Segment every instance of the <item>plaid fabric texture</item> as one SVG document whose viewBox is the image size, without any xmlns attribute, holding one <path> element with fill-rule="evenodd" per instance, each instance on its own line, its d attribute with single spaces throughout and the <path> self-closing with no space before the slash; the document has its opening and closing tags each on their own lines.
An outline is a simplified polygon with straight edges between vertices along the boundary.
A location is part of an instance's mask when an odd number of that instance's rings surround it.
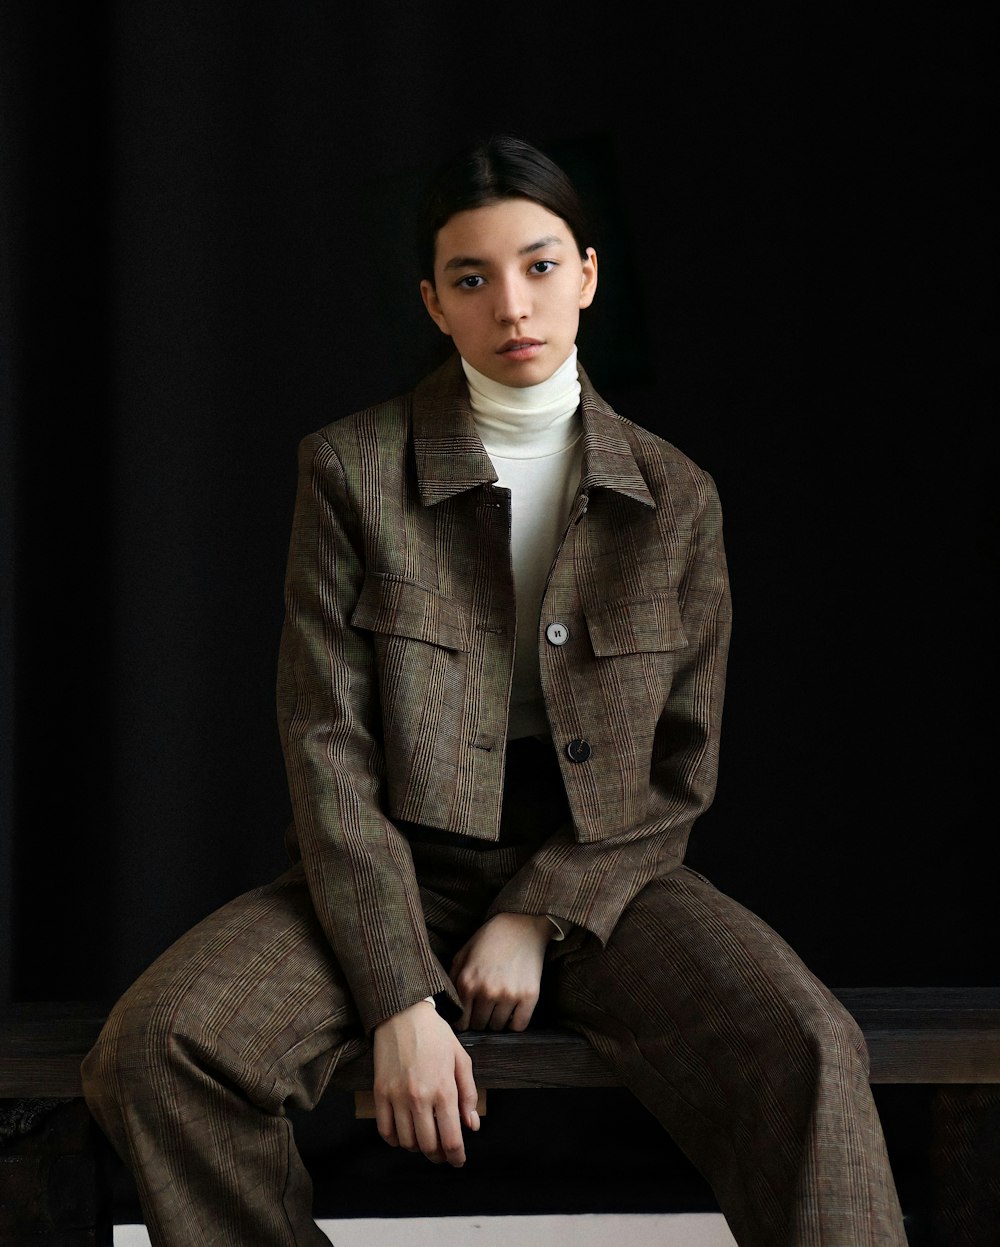
<svg viewBox="0 0 1000 1247">
<path fill-rule="evenodd" d="M 741 1247 L 906 1247 L 902 1218 L 871 1089 L 863 1037 L 852 1018 L 771 928 L 682 863 L 689 830 L 714 793 L 730 612 L 718 499 L 711 479 L 673 447 L 613 414 L 581 373 L 585 452 L 580 496 L 548 583 L 539 624 L 540 661 L 553 742 L 505 742 L 515 628 L 509 547 L 509 502 L 475 433 L 457 357 L 410 395 L 337 422 L 302 442 L 278 683 L 279 717 L 293 803 L 289 872 L 213 913 L 165 952 L 117 1003 L 83 1069 L 85 1094 L 97 1119 L 135 1176 L 153 1247 L 317 1247 L 327 1241 L 312 1220 L 310 1178 L 297 1152 L 285 1108 L 315 1106 L 336 1066 L 359 1055 L 378 1021 L 433 993 L 445 1014 L 459 1005 L 447 968 L 453 954 L 491 912 L 552 913 L 575 924 L 567 940 L 550 944 L 541 1007 L 588 1038 L 706 1175 Z M 563 645 L 546 640 L 551 621 L 570 635 Z"/>
<path fill-rule="evenodd" d="M 710 1182 L 740 1247 L 907 1247 L 901 1212 L 870 1086 L 863 1036 L 851 1017 L 772 928 L 683 865 L 641 889 L 605 943 L 581 928 L 564 943 L 552 943 L 543 979 L 543 1012 L 579 1030 L 617 1070 L 624 1084 L 652 1111 Z M 237 898 L 197 926 L 160 957 L 119 1001 L 83 1068 L 85 1093 L 96 1118 L 134 1174 L 153 1247 L 316 1247 L 327 1242 L 313 1221 L 311 1178 L 295 1146 L 285 1107 L 311 1108 L 319 1101 L 333 1069 L 363 1052 L 368 1042 L 347 983 L 320 928 L 300 863 L 274 883 Z M 444 965 L 479 922 L 490 899 L 544 837 L 543 818 L 553 805 L 543 779 L 535 788 L 541 813 L 512 843 L 476 844 L 428 828 L 414 837 L 431 946 Z"/>
<path fill-rule="evenodd" d="M 455 995 L 447 976 L 429 951 L 409 848 L 397 825 L 401 820 L 492 841 L 499 833 L 507 718 L 516 628 L 509 544 L 510 504 L 476 432 L 457 355 L 409 395 L 336 422 L 302 442 L 298 491 L 286 580 L 287 612 L 279 663 L 278 706 L 294 814 L 290 848 L 305 864 L 319 918 L 345 971 L 367 1028 L 430 994 Z M 713 481 L 677 449 L 618 416 L 599 398 L 581 369 L 584 458 L 579 498 L 546 588 L 538 629 L 543 690 L 571 814 L 496 899 L 495 910 L 556 915 L 607 939 L 624 907 L 645 884 L 680 864 L 692 824 L 714 796 L 730 615 L 720 507 Z M 569 632 L 564 644 L 550 644 L 546 628 L 557 621 Z"/>
</svg>

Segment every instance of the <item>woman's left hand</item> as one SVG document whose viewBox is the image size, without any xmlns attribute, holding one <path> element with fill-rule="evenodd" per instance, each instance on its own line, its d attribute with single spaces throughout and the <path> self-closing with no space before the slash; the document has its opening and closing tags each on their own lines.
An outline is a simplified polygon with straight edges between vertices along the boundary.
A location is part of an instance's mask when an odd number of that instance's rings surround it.
<svg viewBox="0 0 1000 1247">
<path fill-rule="evenodd" d="M 456 1025 L 457 1030 L 476 1029 L 523 1031 L 527 1027 L 538 1000 L 546 947 L 553 934 L 553 926 L 547 917 L 501 912 L 488 920 L 456 954 L 451 967 L 451 975 L 463 1005 L 463 1013 Z"/>
</svg>

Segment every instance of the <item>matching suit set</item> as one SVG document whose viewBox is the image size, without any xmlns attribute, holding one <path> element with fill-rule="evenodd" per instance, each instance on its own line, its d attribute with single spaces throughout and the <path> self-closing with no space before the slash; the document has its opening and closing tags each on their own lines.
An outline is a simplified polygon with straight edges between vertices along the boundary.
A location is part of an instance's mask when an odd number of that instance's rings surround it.
<svg viewBox="0 0 1000 1247">
<path fill-rule="evenodd" d="M 153 1247 L 317 1247 L 328 1242 L 312 1220 L 311 1187 L 285 1110 L 316 1105 L 334 1068 L 365 1051 L 375 1025 L 429 995 L 450 1021 L 462 1011 L 448 969 L 452 955 L 490 915 L 501 912 L 552 914 L 570 933 L 550 944 L 542 983 L 554 1017 L 584 1034 L 710 1181 L 740 1247 L 906 1247 L 902 1218 L 871 1089 L 863 1037 L 854 1020 L 768 925 L 683 864 L 689 831 L 715 790 L 731 609 L 720 510 L 713 479 L 667 442 L 615 414 L 580 369 L 583 464 L 578 494 L 546 585 L 538 627 L 538 664 L 551 737 L 506 741 L 516 627 L 510 551 L 510 502 L 477 432 L 457 355 L 408 394 L 334 422 L 301 442 L 278 677 L 278 712 L 293 812 L 286 874 L 222 907 L 166 950 L 117 1003 L 84 1066 L 85 1094 L 96 1117 L 135 1176 Z"/>
</svg>

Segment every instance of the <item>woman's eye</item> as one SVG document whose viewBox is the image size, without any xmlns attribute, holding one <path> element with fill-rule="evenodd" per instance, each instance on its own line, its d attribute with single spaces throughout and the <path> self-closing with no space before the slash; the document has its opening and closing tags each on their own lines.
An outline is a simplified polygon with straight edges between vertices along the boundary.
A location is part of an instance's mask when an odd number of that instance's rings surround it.
<svg viewBox="0 0 1000 1247">
<path fill-rule="evenodd" d="M 532 270 L 541 273 L 546 273 L 557 266 L 557 262 L 550 260 L 539 260 L 532 265 Z"/>
<path fill-rule="evenodd" d="M 475 289 L 483 282 L 483 278 L 479 275 L 471 274 L 460 279 L 455 283 L 457 288 L 468 289 Z"/>
</svg>

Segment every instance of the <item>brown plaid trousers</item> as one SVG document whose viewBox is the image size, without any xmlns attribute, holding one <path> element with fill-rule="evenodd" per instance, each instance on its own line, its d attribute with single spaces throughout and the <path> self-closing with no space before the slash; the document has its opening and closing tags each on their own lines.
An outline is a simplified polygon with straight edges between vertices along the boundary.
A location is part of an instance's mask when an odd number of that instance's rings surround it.
<svg viewBox="0 0 1000 1247">
<path fill-rule="evenodd" d="M 509 500 L 476 433 L 457 356 L 409 394 L 336 422 L 302 441 L 278 680 L 278 710 L 294 815 L 287 841 L 293 865 L 278 881 L 232 901 L 170 947 L 119 1001 L 84 1066 L 86 1098 L 135 1177 L 154 1245 L 268 1247 L 325 1243 L 311 1216 L 311 1187 L 283 1110 L 316 1104 L 335 1065 L 362 1052 L 376 1023 L 431 993 L 448 1017 L 460 1008 L 447 968 L 451 955 L 492 912 L 551 913 L 575 925 L 567 940 L 551 945 L 544 986 L 556 1016 L 585 1034 L 709 1179 L 741 1247 L 904 1247 L 902 1218 L 870 1085 L 863 1037 L 853 1020 L 773 929 L 682 863 L 691 825 L 713 798 L 731 612 L 719 506 L 713 480 L 670 444 L 616 415 L 580 373 L 585 455 L 579 498 L 547 583 L 539 624 L 539 660 L 553 743 L 504 742 L 516 627 L 509 550 Z M 561 644 L 548 642 L 547 626 L 558 621 Z"/>
</svg>

